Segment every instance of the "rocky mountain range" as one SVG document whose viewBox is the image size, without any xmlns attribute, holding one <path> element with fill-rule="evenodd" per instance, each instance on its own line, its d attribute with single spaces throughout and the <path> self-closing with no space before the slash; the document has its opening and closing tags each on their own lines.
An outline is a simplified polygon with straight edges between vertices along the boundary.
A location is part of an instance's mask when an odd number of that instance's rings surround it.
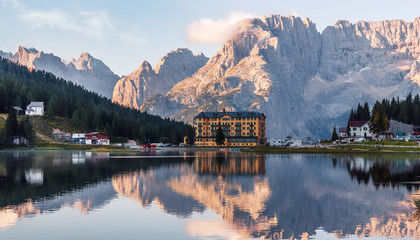
<svg viewBox="0 0 420 240">
<path fill-rule="evenodd" d="M 154 90 L 143 89 L 143 94 L 133 94 L 124 90 L 120 84 L 114 91 L 114 97 L 118 96 L 117 102 L 124 98 L 123 104 L 164 117 L 170 117 L 191 123 L 194 116 L 201 111 L 219 111 L 225 108 L 231 111 L 258 111 L 266 114 L 269 138 L 283 138 L 288 135 L 295 137 L 329 138 L 334 125 L 345 125 L 350 109 L 365 101 L 371 104 L 378 99 L 396 96 L 405 97 L 410 91 L 414 94 L 419 93 L 420 17 L 408 22 L 400 20 L 369 22 L 360 21 L 355 24 L 345 21 L 338 21 L 332 26 L 327 27 L 322 33 L 318 32 L 315 24 L 308 19 L 290 16 L 271 15 L 263 18 L 245 19 L 238 23 L 239 32 L 224 44 L 222 48 L 191 76 L 184 79 L 176 84 L 165 94 L 144 94 Z M 144 63 L 141 72 L 151 68 Z"/>
<path fill-rule="evenodd" d="M 171 52 L 162 57 L 153 70 L 152 66 L 145 60 L 137 70 L 119 80 L 114 89 L 112 101 L 128 107 L 139 109 L 145 101 L 155 96 L 160 96 L 164 95 L 176 84 L 182 80 L 189 77 L 206 64 L 208 60 L 201 52 L 195 55 L 188 49 L 178 49 Z"/>
<path fill-rule="evenodd" d="M 189 49 L 178 49 L 169 53 L 160 59 L 154 68 L 145 60 L 138 69 L 121 79 L 110 70 L 103 62 L 84 52 L 77 60 L 65 61 L 54 55 L 22 47 L 14 54 L 0 51 L 0 56 L 31 68 L 48 71 L 109 98 L 122 105 L 164 117 L 169 117 L 191 123 L 194 116 L 201 111 L 220 111 L 224 108 L 230 111 L 261 111 L 267 116 L 268 138 L 283 138 L 288 135 L 297 138 L 329 138 L 334 125 L 345 126 L 350 109 L 356 107 L 359 102 L 369 102 L 371 106 L 377 99 L 396 97 L 405 98 L 409 92 L 415 94 L 420 93 L 420 17 L 410 22 L 398 20 L 370 22 L 362 21 L 356 23 L 340 20 L 320 32 L 316 29 L 316 24 L 307 18 L 288 16 L 272 15 L 260 18 L 244 19 L 237 24 L 239 30 L 210 60 L 201 53 L 194 55 Z"/>
<path fill-rule="evenodd" d="M 33 48 L 27 48 L 20 46 L 15 54 L 3 52 L 0 52 L 0 56 L 8 59 L 20 65 L 25 66 L 31 69 L 42 70 L 52 73 L 57 76 L 70 81 L 85 88 L 90 91 L 96 92 L 105 97 L 110 98 L 112 97 L 112 92 L 116 83 L 120 77 L 112 72 L 102 61 L 93 57 L 88 53 L 82 53 L 77 60 L 73 59 L 69 61 L 65 61 L 58 57 L 50 53 L 39 52 L 39 51 Z"/>
</svg>

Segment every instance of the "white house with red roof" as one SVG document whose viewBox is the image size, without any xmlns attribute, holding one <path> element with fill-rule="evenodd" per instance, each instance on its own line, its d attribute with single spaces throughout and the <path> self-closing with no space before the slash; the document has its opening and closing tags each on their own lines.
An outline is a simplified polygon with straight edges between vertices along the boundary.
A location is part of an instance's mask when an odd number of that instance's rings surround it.
<svg viewBox="0 0 420 240">
<path fill-rule="evenodd" d="M 96 145 L 108 145 L 110 144 L 110 140 L 109 136 L 99 132 L 91 132 L 93 133 L 89 133 L 85 134 L 85 143 L 89 145 L 91 144 Z"/>
<path fill-rule="evenodd" d="M 372 137 L 372 133 L 369 128 L 369 121 L 349 121 L 350 133 L 349 137 L 358 138 L 370 138 Z"/>
</svg>

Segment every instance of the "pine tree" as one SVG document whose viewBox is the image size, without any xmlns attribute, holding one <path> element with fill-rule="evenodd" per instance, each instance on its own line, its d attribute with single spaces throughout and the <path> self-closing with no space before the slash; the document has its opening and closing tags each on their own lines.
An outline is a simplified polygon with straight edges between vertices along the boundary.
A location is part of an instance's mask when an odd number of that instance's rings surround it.
<svg viewBox="0 0 420 240">
<path fill-rule="evenodd" d="M 5 125 L 3 135 L 3 141 L 4 145 L 8 145 L 12 142 L 10 142 L 11 137 L 17 134 L 18 134 L 18 129 L 19 127 L 16 115 L 16 112 L 12 107 L 9 113 Z"/>
<path fill-rule="evenodd" d="M 194 129 L 192 128 L 188 128 L 187 131 L 187 144 L 190 145 L 194 145 L 195 141 L 194 134 L 195 136 L 194 131 Z"/>
<path fill-rule="evenodd" d="M 23 129 L 23 136 L 29 141 L 29 145 L 33 146 L 34 144 L 35 136 L 35 132 L 31 123 L 29 119 L 29 117 L 24 117 L 26 118 L 22 121 Z"/>
<path fill-rule="evenodd" d="M 370 111 L 369 106 L 367 102 L 365 102 L 363 109 L 363 119 L 361 120 L 365 121 L 369 121 L 370 117 Z"/>
<path fill-rule="evenodd" d="M 334 141 L 338 139 L 338 136 L 336 131 L 336 127 L 335 125 L 332 133 L 332 137 L 331 140 Z"/>
<path fill-rule="evenodd" d="M 216 144 L 219 145 L 224 145 L 225 138 L 222 127 L 221 126 L 220 122 L 219 121 L 218 127 L 216 133 Z"/>
<path fill-rule="evenodd" d="M 370 120 L 370 126 L 369 126 L 371 131 L 376 134 L 381 133 L 387 130 L 388 128 L 389 122 L 382 105 L 377 101 L 374 106 L 372 110 L 372 116 Z"/>
</svg>

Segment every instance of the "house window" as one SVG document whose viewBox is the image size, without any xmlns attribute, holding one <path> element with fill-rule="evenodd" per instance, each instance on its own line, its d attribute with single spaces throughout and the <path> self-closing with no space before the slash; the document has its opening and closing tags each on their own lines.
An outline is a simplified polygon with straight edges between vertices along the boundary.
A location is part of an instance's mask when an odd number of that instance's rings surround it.
<svg viewBox="0 0 420 240">
<path fill-rule="evenodd" d="M 353 131 L 356 131 L 356 128 L 353 128 Z"/>
<path fill-rule="evenodd" d="M 364 127 L 363 130 L 366 131 L 367 131 L 367 127 Z"/>
</svg>

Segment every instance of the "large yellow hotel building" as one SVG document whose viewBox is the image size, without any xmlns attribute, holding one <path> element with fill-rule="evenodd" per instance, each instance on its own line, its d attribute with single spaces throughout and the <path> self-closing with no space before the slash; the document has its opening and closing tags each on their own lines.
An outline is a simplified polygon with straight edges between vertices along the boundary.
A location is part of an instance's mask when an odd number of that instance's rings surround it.
<svg viewBox="0 0 420 240">
<path fill-rule="evenodd" d="M 195 142 L 196 146 L 217 146 L 216 141 L 216 132 L 220 122 L 220 125 L 223 130 L 225 137 L 224 146 L 258 146 L 266 144 L 266 118 L 263 113 L 253 112 L 228 112 L 225 111 L 221 112 L 202 112 L 194 118 L 195 138 Z"/>
</svg>

